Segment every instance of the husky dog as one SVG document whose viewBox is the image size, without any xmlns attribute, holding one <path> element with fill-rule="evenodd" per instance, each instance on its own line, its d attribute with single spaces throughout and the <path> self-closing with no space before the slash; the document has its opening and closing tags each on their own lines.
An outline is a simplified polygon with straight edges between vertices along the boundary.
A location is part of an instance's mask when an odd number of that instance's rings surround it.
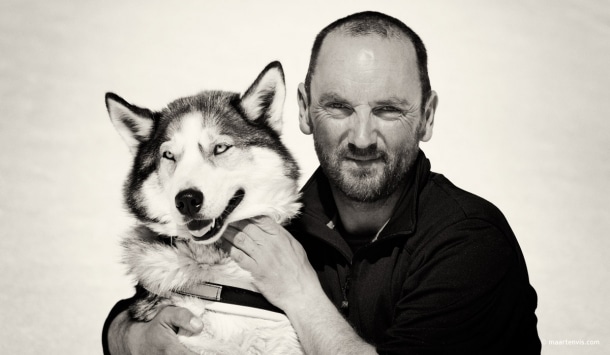
<svg viewBox="0 0 610 355">
<path fill-rule="evenodd" d="M 164 305 L 184 306 L 201 318 L 204 324 L 203 332 L 198 335 L 179 334 L 180 341 L 193 351 L 202 354 L 296 354 L 302 353 L 297 337 L 286 316 L 262 297 L 253 286 L 250 273 L 240 268 L 220 247 L 220 238 L 230 222 L 258 216 L 269 216 L 279 223 L 284 223 L 297 214 L 300 208 L 297 181 L 299 175 L 297 164 L 280 139 L 285 88 L 283 69 L 278 61 L 267 66 L 244 94 L 219 91 L 205 91 L 197 95 L 176 100 L 158 112 L 134 106 L 113 93 L 106 94 L 106 104 L 111 120 L 134 156 L 134 164 L 124 187 L 125 204 L 138 223 L 123 241 L 124 259 L 130 273 L 137 280 L 137 300 L 130 309 L 132 317 L 141 321 L 150 321 Z"/>
</svg>

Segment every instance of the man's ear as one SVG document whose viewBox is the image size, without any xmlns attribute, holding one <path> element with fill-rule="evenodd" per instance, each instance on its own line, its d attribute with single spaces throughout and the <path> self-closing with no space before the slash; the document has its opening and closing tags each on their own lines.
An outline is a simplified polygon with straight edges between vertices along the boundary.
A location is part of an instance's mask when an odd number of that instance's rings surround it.
<svg viewBox="0 0 610 355">
<path fill-rule="evenodd" d="M 307 135 L 312 134 L 313 130 L 312 122 L 311 122 L 309 114 L 309 99 L 303 83 L 300 83 L 298 87 L 297 93 L 297 97 L 299 108 L 299 125 L 300 129 L 303 133 Z"/>
<path fill-rule="evenodd" d="M 420 132 L 420 139 L 422 142 L 426 142 L 430 140 L 432 136 L 434 123 L 434 119 L 435 113 L 438 103 L 438 96 L 435 91 L 431 91 L 429 96 L 426 102 L 425 107 L 423 118 L 425 120 L 425 124 L 422 128 L 422 132 Z"/>
<path fill-rule="evenodd" d="M 113 93 L 107 93 L 105 97 L 106 105 L 109 115 L 114 126 L 129 148 L 132 154 L 136 154 L 138 146 L 143 142 L 148 140 L 151 134 L 154 122 L 153 117 L 153 113 L 147 109 L 138 107 L 130 104 L 119 96 Z"/>
<path fill-rule="evenodd" d="M 240 106 L 245 114 L 247 119 L 259 124 L 266 124 L 273 129 L 276 133 L 281 134 L 282 124 L 282 111 L 285 98 L 285 82 L 283 70 L 280 62 L 276 61 L 271 63 L 262 71 L 254 82 L 240 98 Z"/>
</svg>

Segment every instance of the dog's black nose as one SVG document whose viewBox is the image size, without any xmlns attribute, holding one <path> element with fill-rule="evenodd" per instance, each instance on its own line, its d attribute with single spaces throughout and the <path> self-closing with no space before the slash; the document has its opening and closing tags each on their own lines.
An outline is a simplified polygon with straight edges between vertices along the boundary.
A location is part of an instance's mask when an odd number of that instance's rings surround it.
<svg viewBox="0 0 610 355">
<path fill-rule="evenodd" d="M 199 211 L 202 205 L 204 198 L 203 194 L 199 191 L 194 189 L 188 189 L 180 192 L 176 195 L 175 200 L 175 204 L 180 213 L 186 216 L 190 217 L 194 217 Z"/>
</svg>

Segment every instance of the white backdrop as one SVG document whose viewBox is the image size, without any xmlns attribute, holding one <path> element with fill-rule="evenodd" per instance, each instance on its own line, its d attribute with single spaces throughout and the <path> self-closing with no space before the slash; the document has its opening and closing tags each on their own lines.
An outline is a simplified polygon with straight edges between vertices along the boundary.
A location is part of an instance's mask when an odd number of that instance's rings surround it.
<svg viewBox="0 0 610 355">
<path fill-rule="evenodd" d="M 1 0 L 0 11 L 0 354 L 101 354 L 100 333 L 104 318 L 116 300 L 131 295 L 131 283 L 119 262 L 118 238 L 130 223 L 121 203 L 121 186 L 130 164 L 129 153 L 107 118 L 103 99 L 105 91 L 114 91 L 133 103 L 158 109 L 174 98 L 214 87 L 242 92 L 270 60 L 281 60 L 287 76 L 288 97 L 285 108 L 285 140 L 301 164 L 304 178 L 317 166 L 311 140 L 298 132 L 296 87 L 304 77 L 314 36 L 323 26 L 340 17 L 360 10 L 378 10 L 402 19 L 421 35 L 429 50 L 431 84 L 440 96 L 434 138 L 423 146 L 436 172 L 442 172 L 459 186 L 487 198 L 502 209 L 519 238 L 539 300 L 539 330 L 546 354 L 604 354 L 610 352 L 610 308 L 604 300 L 609 292 L 608 231 L 610 227 L 610 148 L 610 65 L 610 6 L 607 1 L 558 0 L 554 1 L 379 1 L 173 1 L 35 1 Z"/>
</svg>

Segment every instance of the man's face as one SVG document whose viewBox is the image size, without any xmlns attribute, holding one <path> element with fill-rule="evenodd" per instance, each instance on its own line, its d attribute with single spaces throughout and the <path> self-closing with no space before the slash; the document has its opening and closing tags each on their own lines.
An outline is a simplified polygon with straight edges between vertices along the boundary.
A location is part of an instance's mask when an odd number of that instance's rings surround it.
<svg viewBox="0 0 610 355">
<path fill-rule="evenodd" d="M 301 99 L 301 129 L 306 133 L 313 133 L 315 148 L 323 170 L 331 182 L 351 200 L 363 202 L 372 202 L 388 196 L 397 189 L 417 156 L 419 139 L 428 140 L 432 125 L 422 118 L 421 107 L 421 91 L 415 52 L 411 43 L 403 39 L 388 39 L 373 35 L 353 37 L 336 32 L 329 35 L 323 43 L 311 83 L 309 103 Z M 306 95 L 301 85 L 301 96 Z"/>
</svg>

